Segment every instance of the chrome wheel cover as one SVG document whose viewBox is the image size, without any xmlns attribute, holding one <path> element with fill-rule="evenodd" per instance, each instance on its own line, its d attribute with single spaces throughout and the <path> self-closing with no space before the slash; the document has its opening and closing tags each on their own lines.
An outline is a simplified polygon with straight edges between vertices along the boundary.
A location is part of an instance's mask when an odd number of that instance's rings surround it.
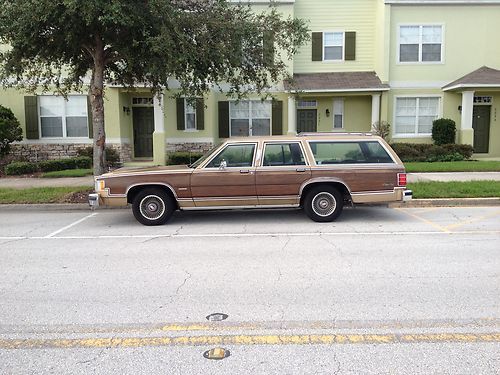
<svg viewBox="0 0 500 375">
<path fill-rule="evenodd" d="M 159 197 L 155 195 L 148 195 L 141 200 L 139 207 L 140 212 L 143 217 L 149 220 L 156 220 L 160 218 L 164 213 L 166 208 L 163 200 Z"/>
<path fill-rule="evenodd" d="M 314 196 L 311 203 L 313 212 L 317 215 L 321 217 L 327 217 L 331 215 L 335 211 L 337 204 L 335 197 L 331 193 L 325 192 L 320 192 Z"/>
</svg>

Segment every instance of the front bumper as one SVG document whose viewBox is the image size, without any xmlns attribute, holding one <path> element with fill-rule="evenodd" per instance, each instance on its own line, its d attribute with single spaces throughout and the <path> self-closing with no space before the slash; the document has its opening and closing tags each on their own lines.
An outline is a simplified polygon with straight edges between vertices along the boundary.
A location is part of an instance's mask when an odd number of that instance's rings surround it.
<svg viewBox="0 0 500 375">
<path fill-rule="evenodd" d="M 406 202 L 412 200 L 412 190 L 404 190 L 403 193 L 403 202 Z"/>
<path fill-rule="evenodd" d="M 99 207 L 99 194 L 95 193 L 90 193 L 88 197 L 89 206 L 93 208 Z"/>
</svg>

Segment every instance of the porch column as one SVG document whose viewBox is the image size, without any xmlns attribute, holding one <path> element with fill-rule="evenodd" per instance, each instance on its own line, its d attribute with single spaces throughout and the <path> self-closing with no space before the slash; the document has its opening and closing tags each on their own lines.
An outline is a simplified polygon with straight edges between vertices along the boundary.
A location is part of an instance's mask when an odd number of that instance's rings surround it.
<svg viewBox="0 0 500 375">
<path fill-rule="evenodd" d="M 153 162 L 157 165 L 165 165 L 166 161 L 166 147 L 165 140 L 164 117 L 163 105 L 164 101 L 164 94 L 155 95 L 153 100 L 154 108 L 154 121 L 153 144 Z"/>
<path fill-rule="evenodd" d="M 374 125 L 380 121 L 380 110 L 381 94 L 379 93 L 377 94 L 372 94 L 372 109 L 371 122 L 371 126 L 372 132 L 374 129 Z"/>
<path fill-rule="evenodd" d="M 296 110 L 295 97 L 293 96 L 289 96 L 288 99 L 288 134 L 293 134 L 294 136 L 297 132 L 296 115 Z"/>
<path fill-rule="evenodd" d="M 472 127 L 473 117 L 473 109 L 474 91 L 463 91 L 462 94 L 461 116 L 460 137 L 460 143 L 473 145 L 474 135 L 474 131 Z"/>
</svg>

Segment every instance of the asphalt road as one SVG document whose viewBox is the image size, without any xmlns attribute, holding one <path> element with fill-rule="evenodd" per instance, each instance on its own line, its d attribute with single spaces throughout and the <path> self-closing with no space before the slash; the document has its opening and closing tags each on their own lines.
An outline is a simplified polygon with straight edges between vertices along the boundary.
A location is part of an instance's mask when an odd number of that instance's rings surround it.
<svg viewBox="0 0 500 375">
<path fill-rule="evenodd" d="M 137 223 L 129 210 L 67 211 L 21 211 L 0 209 L 0 374 L 441 374 L 500 374 L 500 207 L 395 209 L 380 207 L 347 208 L 336 223 L 322 224 L 312 222 L 299 210 L 177 213 L 168 225 L 148 228 Z M 204 351 L 218 347 L 227 349 L 230 355 L 222 360 L 205 359 Z M 225 321 L 207 321 L 206 316 L 214 312 L 229 315 Z"/>
</svg>

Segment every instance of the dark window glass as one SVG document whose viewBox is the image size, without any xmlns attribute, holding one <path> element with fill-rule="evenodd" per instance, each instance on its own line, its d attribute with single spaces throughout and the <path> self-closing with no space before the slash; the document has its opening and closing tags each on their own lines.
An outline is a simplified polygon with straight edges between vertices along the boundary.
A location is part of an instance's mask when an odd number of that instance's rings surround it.
<svg viewBox="0 0 500 375">
<path fill-rule="evenodd" d="M 419 45 L 417 44 L 401 44 L 400 47 L 400 61 L 403 62 L 418 62 L 419 60 Z"/>
<path fill-rule="evenodd" d="M 305 159 L 299 144 L 297 143 L 291 143 L 287 144 L 267 144 L 265 148 L 263 166 L 276 166 L 299 165 L 305 165 Z"/>
<path fill-rule="evenodd" d="M 254 144 L 236 144 L 228 146 L 215 157 L 207 166 L 207 168 L 218 168 L 223 160 L 227 162 L 227 167 L 251 167 L 253 163 L 253 158 L 254 154 L 255 146 Z"/>
</svg>

